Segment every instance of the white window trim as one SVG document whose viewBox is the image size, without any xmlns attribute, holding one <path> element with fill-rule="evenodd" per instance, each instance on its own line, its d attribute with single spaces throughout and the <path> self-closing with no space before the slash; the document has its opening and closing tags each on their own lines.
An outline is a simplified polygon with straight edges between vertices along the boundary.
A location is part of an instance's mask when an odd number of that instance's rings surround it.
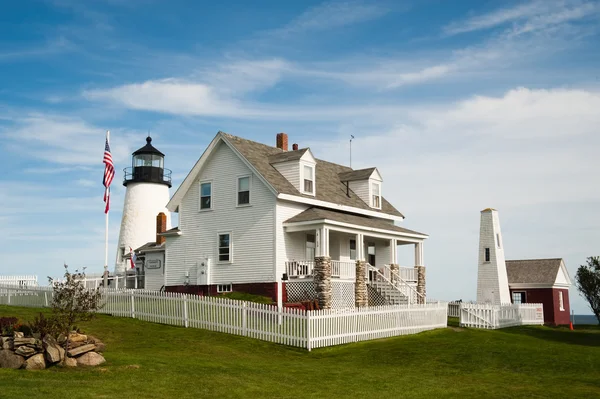
<svg viewBox="0 0 600 399">
<path fill-rule="evenodd" d="M 369 183 L 369 192 L 370 206 L 375 209 L 381 209 L 382 203 L 381 186 L 381 182 L 370 180 Z M 377 185 L 378 187 L 379 195 L 378 193 L 379 201 L 379 205 L 378 207 L 374 206 L 373 199 L 374 194 L 373 193 L 373 185 Z"/>
<path fill-rule="evenodd" d="M 511 301 L 514 305 L 514 294 L 519 293 L 519 294 L 523 294 L 525 295 L 521 295 L 521 304 L 523 304 L 527 303 L 527 295 L 526 291 L 512 291 L 511 294 Z M 525 302 L 523 302 L 523 297 L 525 300 Z"/>
<path fill-rule="evenodd" d="M 245 175 L 241 175 L 237 176 L 236 181 L 236 186 L 235 190 L 236 196 L 235 200 L 236 202 L 236 207 L 247 207 L 252 205 L 252 176 L 251 174 L 247 174 Z M 249 180 L 249 185 L 248 189 L 249 193 L 249 202 L 246 204 L 239 204 L 239 180 L 247 177 Z"/>
<path fill-rule="evenodd" d="M 217 250 L 216 259 L 218 264 L 229 264 L 233 263 L 233 235 L 231 231 L 222 231 L 217 233 L 217 244 L 216 242 Z M 219 241 L 219 235 L 229 234 L 229 260 L 227 261 L 221 261 L 219 258 L 219 248 L 220 250 Z"/>
<path fill-rule="evenodd" d="M 199 196 L 198 205 L 198 209 L 200 212 L 204 212 L 211 211 L 214 209 L 214 182 L 211 180 L 201 180 L 200 182 L 199 180 L 198 192 Z M 201 209 L 202 199 L 201 190 L 202 184 L 207 184 L 205 183 L 210 183 L 211 187 L 211 195 L 210 208 Z"/>
<path fill-rule="evenodd" d="M 357 260 L 357 252 L 358 254 L 357 247 L 357 240 L 353 238 L 350 238 L 348 242 L 349 246 L 348 247 L 349 250 L 348 255 L 350 260 Z M 355 243 L 355 250 L 354 248 L 355 254 L 354 258 L 352 258 L 352 257 L 351 241 L 354 241 Z"/>
<path fill-rule="evenodd" d="M 316 196 L 316 165 L 309 164 L 305 163 L 301 163 L 300 166 L 300 191 L 304 194 Z M 308 192 L 304 190 L 304 168 L 309 166 L 312 170 L 312 188 L 313 188 L 312 192 Z"/>
<path fill-rule="evenodd" d="M 217 293 L 228 293 L 233 292 L 232 289 L 232 284 L 230 283 L 228 284 L 217 284 Z"/>
</svg>

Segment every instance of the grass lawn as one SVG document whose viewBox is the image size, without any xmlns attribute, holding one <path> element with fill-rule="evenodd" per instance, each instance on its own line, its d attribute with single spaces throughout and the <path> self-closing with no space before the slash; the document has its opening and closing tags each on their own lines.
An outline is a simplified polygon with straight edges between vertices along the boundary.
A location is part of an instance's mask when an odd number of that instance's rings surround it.
<svg viewBox="0 0 600 399">
<path fill-rule="evenodd" d="M 565 328 L 519 327 L 493 331 L 449 328 L 413 335 L 315 350 L 310 352 L 240 337 L 201 330 L 181 328 L 101 315 L 96 320 L 80 325 L 83 330 L 102 339 L 107 345 L 106 364 L 100 368 L 68 370 L 57 368 L 34 372 L 0 369 L 0 398 L 38 397 L 43 398 L 193 398 L 210 397 L 233 398 L 433 398 L 444 397 L 477 398 L 568 398 L 600 398 L 600 328 L 590 328 L 572 332 Z M 40 310 L 27 308 L 0 306 L 0 316 L 16 316 L 23 320 L 30 320 Z"/>
</svg>

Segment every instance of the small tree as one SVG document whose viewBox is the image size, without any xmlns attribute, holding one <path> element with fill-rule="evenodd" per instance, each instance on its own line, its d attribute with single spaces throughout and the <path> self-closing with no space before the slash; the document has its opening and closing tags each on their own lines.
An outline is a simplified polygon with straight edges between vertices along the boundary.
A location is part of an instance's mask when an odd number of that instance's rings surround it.
<svg viewBox="0 0 600 399">
<path fill-rule="evenodd" d="M 581 265 L 578 269 L 576 275 L 576 285 L 581 294 L 588 302 L 592 310 L 599 322 L 600 322 L 600 257 L 588 257 L 586 265 Z"/>
<path fill-rule="evenodd" d="M 86 288 L 83 282 L 86 273 L 77 271 L 70 273 L 66 264 L 65 265 L 64 281 L 57 281 L 49 277 L 49 282 L 53 288 L 52 309 L 54 322 L 56 326 L 56 330 L 66 336 L 65 353 L 69 350 L 70 339 L 69 334 L 73 329 L 77 322 L 90 320 L 95 316 L 95 312 L 101 308 L 100 300 L 101 296 L 100 288 L 92 289 Z"/>
</svg>

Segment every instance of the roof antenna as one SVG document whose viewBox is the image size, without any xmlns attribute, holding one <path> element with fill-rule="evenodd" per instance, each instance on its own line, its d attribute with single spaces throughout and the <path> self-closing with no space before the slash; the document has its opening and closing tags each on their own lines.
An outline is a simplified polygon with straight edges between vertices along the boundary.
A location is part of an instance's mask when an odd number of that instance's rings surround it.
<svg viewBox="0 0 600 399">
<path fill-rule="evenodd" d="M 350 141 L 350 168 L 352 168 L 352 141 L 355 137 L 352 135 L 349 136 L 351 137 L 349 141 Z"/>
</svg>

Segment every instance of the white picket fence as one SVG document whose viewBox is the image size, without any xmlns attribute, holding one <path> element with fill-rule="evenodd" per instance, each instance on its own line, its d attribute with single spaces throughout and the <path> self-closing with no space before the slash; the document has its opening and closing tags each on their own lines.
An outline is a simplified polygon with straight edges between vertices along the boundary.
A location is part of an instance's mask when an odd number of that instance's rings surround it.
<svg viewBox="0 0 600 399">
<path fill-rule="evenodd" d="M 494 329 L 525 325 L 544 325 L 543 308 L 543 304 L 533 304 L 535 303 L 498 305 L 471 303 L 460 303 L 460 327 L 468 327 Z"/>
<path fill-rule="evenodd" d="M 275 306 L 215 297 L 210 297 L 142 290 L 109 290 L 102 290 L 104 307 L 99 312 L 117 316 L 134 318 L 151 322 L 204 329 L 243 336 L 281 344 L 310 349 L 368 340 L 410 334 L 447 326 L 447 303 L 441 302 L 418 305 L 383 306 L 353 309 L 308 311 L 291 308 L 279 309 Z M 0 297 L 0 304 L 19 306 L 45 307 L 51 303 L 52 293 L 50 288 L 19 289 L 5 286 Z"/>
<path fill-rule="evenodd" d="M 449 302 L 448 305 L 448 317 L 460 317 L 460 302 Z"/>
<path fill-rule="evenodd" d="M 4 285 L 22 287 L 38 287 L 38 280 L 37 276 L 33 275 L 24 275 L 18 276 L 0 276 L 0 285 Z"/>
</svg>

